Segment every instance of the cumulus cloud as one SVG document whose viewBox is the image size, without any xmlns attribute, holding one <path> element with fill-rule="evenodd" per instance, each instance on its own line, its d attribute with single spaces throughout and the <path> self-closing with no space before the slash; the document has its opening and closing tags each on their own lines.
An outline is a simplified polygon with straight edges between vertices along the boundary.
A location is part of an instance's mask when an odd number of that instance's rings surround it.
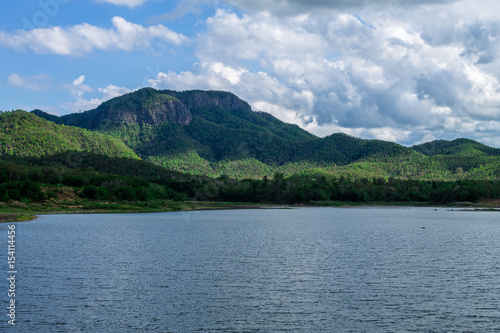
<svg viewBox="0 0 500 333">
<path fill-rule="evenodd" d="M 97 91 L 103 96 L 99 97 L 94 97 L 88 98 L 84 96 L 86 93 L 90 93 L 96 90 L 85 84 L 85 75 L 81 75 L 70 84 L 63 85 L 62 88 L 68 90 L 71 94 L 73 101 L 63 104 L 62 108 L 71 112 L 78 112 L 85 111 L 96 108 L 98 106 L 102 103 L 110 99 L 134 91 L 124 87 L 120 87 L 110 84 L 103 88 L 98 88 Z"/>
<path fill-rule="evenodd" d="M 83 83 L 85 79 L 85 77 L 86 76 L 82 75 L 81 76 L 74 80 L 72 84 L 75 86 L 81 86 Z"/>
<path fill-rule="evenodd" d="M 355 15 L 344 10 L 327 16 L 312 13 L 292 15 L 277 15 L 271 11 L 261 11 L 269 1 L 235 1 L 231 4 L 245 8 L 253 6 L 256 12 L 238 15 L 228 10 L 220 10 L 206 21 L 206 31 L 196 38 L 198 62 L 191 71 L 160 73 L 148 83 L 159 88 L 182 89 L 219 89 L 232 91 L 250 103 L 254 109 L 267 111 L 284 120 L 295 123 L 319 135 L 340 131 L 355 135 L 412 144 L 430 138 L 483 137 L 485 142 L 499 144 L 498 131 L 500 116 L 500 94 L 498 53 L 500 28 L 488 1 L 473 5 L 467 2 L 443 1 L 421 6 L 426 1 L 413 1 L 412 10 L 401 10 L 398 15 L 365 8 Z M 282 3 L 319 8 L 331 4 L 326 1 L 271 1 L 269 9 Z M 347 2 L 337 2 L 337 7 L 347 6 Z M 402 7 L 411 3 L 400 1 Z M 369 1 L 379 5 L 385 2 Z"/>
<path fill-rule="evenodd" d="M 134 90 L 123 87 L 120 87 L 110 84 L 103 88 L 98 88 L 98 91 L 104 95 L 101 99 L 103 102 L 116 97 L 132 92 Z"/>
<path fill-rule="evenodd" d="M 49 82 L 51 81 L 51 77 L 45 74 L 41 74 L 32 76 L 24 77 L 16 73 L 13 73 L 8 76 L 8 84 L 14 87 L 19 87 L 32 90 L 39 91 L 46 90 L 51 88 L 51 84 Z"/>
<path fill-rule="evenodd" d="M 157 41 L 169 44 L 180 45 L 188 40 L 184 35 L 175 32 L 162 25 L 154 25 L 147 27 L 129 22 L 120 17 L 114 17 L 111 21 L 115 28 L 109 29 L 94 26 L 86 23 L 65 28 L 61 27 L 41 28 L 25 31 L 20 30 L 13 33 L 8 33 L 4 31 L 0 31 L 0 46 L 21 50 L 29 49 L 37 53 L 49 53 L 54 54 L 80 56 L 95 50 L 114 51 L 132 51 L 138 49 L 154 49 L 154 42 Z"/>
<path fill-rule="evenodd" d="M 83 111 L 94 108 L 99 104 L 97 99 L 86 100 L 83 96 L 86 92 L 92 92 L 94 89 L 84 83 L 85 79 L 85 75 L 82 75 L 77 78 L 73 80 L 71 84 L 66 84 L 62 86 L 63 89 L 68 90 L 71 94 L 74 100 L 73 102 L 67 103 L 63 107 L 73 112 L 78 112 Z"/>
<path fill-rule="evenodd" d="M 160 72 L 157 77 L 148 81 L 150 86 L 161 89 L 172 89 L 181 90 L 198 89 L 231 91 L 250 103 L 255 111 L 267 111 L 288 122 L 304 126 L 311 120 L 306 113 L 311 106 L 313 97 L 311 93 L 306 91 L 298 92 L 283 85 L 276 79 L 263 72 L 253 73 L 240 67 L 231 67 L 215 61 L 215 62 L 196 64 L 192 71 L 188 71 L 177 74 L 173 72 L 166 73 Z"/>
</svg>

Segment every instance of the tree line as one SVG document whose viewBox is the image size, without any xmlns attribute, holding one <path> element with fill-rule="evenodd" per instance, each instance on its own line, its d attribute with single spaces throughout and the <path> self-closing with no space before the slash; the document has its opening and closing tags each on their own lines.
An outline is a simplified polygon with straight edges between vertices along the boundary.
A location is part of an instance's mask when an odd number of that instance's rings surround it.
<svg viewBox="0 0 500 333">
<path fill-rule="evenodd" d="M 275 173 L 273 177 L 237 180 L 224 175 L 214 178 L 176 173 L 144 161 L 111 157 L 92 154 L 82 157 L 79 152 L 72 156 L 67 153 L 55 157 L 32 159 L 23 163 L 18 160 L 0 160 L 0 201 L 27 201 L 36 202 L 57 198 L 57 191 L 62 187 L 70 187 L 78 198 L 94 201 L 118 201 L 185 200 L 266 203 L 299 204 L 338 201 L 367 203 L 374 202 L 427 202 L 431 203 L 474 202 L 480 199 L 500 198 L 500 182 L 491 180 L 428 181 L 415 179 L 330 177 L 320 174 L 309 173 L 297 174 L 287 177 L 281 173 Z"/>
</svg>

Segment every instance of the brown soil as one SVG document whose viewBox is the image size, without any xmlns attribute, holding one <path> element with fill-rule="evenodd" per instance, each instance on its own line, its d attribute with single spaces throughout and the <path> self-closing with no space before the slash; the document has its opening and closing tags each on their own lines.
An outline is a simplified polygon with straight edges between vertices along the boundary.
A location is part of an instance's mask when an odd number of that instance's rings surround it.
<svg viewBox="0 0 500 333">
<path fill-rule="evenodd" d="M 71 201 L 79 199 L 73 188 L 64 186 L 65 187 L 56 187 L 49 189 L 57 196 L 54 198 L 50 200 L 59 202 L 64 201 Z"/>
</svg>

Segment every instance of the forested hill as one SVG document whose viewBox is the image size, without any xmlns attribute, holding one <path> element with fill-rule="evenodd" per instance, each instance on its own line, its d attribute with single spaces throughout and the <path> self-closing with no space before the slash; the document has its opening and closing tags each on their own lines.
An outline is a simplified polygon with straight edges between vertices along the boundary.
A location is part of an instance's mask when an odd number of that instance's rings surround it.
<svg viewBox="0 0 500 333">
<path fill-rule="evenodd" d="M 287 124 L 264 112 L 253 111 L 249 104 L 229 92 L 196 90 L 182 92 L 144 88 L 134 92 L 114 98 L 89 111 L 57 117 L 38 110 L 32 112 L 54 123 L 81 127 L 89 131 L 110 135 L 122 141 L 143 159 L 176 171 L 213 177 L 225 175 L 241 179 L 271 177 L 277 172 L 287 176 L 297 173 L 316 173 L 333 176 L 404 178 L 431 180 L 481 179 L 500 179 L 500 149 L 492 148 L 468 139 L 459 139 L 452 141 L 439 140 L 408 148 L 395 143 L 377 140 L 366 140 L 339 133 L 323 138 L 319 138 L 292 124 Z"/>
<path fill-rule="evenodd" d="M 471 156 L 475 155 L 494 156 L 500 156 L 500 149 L 489 147 L 473 140 L 461 138 L 452 141 L 442 140 L 437 140 L 411 147 L 416 151 L 428 156 L 443 155 L 467 155 Z"/>
<path fill-rule="evenodd" d="M 111 136 L 75 127 L 59 125 L 36 116 L 21 110 L 9 112 L 2 112 L 0 115 L 0 155 L 6 156 L 27 157 L 47 156 L 66 151 L 85 151 L 115 157 L 139 158 L 134 152 L 122 142 Z"/>
<path fill-rule="evenodd" d="M 376 155 L 392 156 L 413 153 L 409 149 L 393 143 L 374 140 L 363 140 L 340 134 L 331 136 L 324 139 L 316 137 L 295 125 L 287 124 L 264 112 L 254 112 L 247 103 L 231 93 L 216 91 L 188 91 L 182 92 L 144 88 L 137 91 L 109 100 L 93 110 L 57 117 L 38 110 L 32 111 L 37 115 L 59 124 L 74 125 L 108 134 L 122 140 L 141 157 L 170 167 L 191 164 L 191 170 L 196 170 L 211 163 L 240 161 L 250 159 L 261 167 L 282 165 L 288 163 L 338 164 L 345 165 L 364 157 Z"/>
<path fill-rule="evenodd" d="M 208 161 L 213 162 L 228 159 L 255 158 L 266 163 L 281 163 L 288 160 L 294 142 L 316 138 L 297 126 L 284 123 L 267 113 L 253 112 L 248 104 L 231 93 L 215 91 L 193 91 L 179 92 L 167 90 L 160 91 L 150 88 L 145 88 L 110 100 L 95 109 L 85 112 L 56 117 L 39 110 L 32 111 L 37 115 L 51 121 L 61 124 L 77 126 L 109 134 L 122 140 L 143 158 L 166 159 L 180 154 L 193 153 Z"/>
</svg>

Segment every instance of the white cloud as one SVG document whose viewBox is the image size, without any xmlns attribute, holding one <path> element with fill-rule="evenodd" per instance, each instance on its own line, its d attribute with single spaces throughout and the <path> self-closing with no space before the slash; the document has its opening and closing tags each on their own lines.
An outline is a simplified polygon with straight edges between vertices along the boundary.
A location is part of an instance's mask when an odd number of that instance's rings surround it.
<svg viewBox="0 0 500 333">
<path fill-rule="evenodd" d="M 87 100 L 82 96 L 87 92 L 92 92 L 94 89 L 84 83 L 85 79 L 85 75 L 82 75 L 77 78 L 73 80 L 71 84 L 66 84 L 62 86 L 62 88 L 69 91 L 74 100 L 73 102 L 68 103 L 64 104 L 64 108 L 72 112 L 76 112 L 85 111 L 92 108 L 96 107 L 99 103 L 98 99 Z"/>
<path fill-rule="evenodd" d="M 84 84 L 85 79 L 85 75 L 81 75 L 70 84 L 63 85 L 62 88 L 68 90 L 71 94 L 73 101 L 63 104 L 62 108 L 71 112 L 78 112 L 85 111 L 96 108 L 98 106 L 102 103 L 110 99 L 134 91 L 124 87 L 120 87 L 110 84 L 103 88 L 98 88 L 97 91 L 103 96 L 99 97 L 95 97 L 87 98 L 83 95 L 96 91 L 91 87 Z"/>
<path fill-rule="evenodd" d="M 155 41 L 176 45 L 180 45 L 188 40 L 184 35 L 175 32 L 162 25 L 154 25 L 147 27 L 129 22 L 120 17 L 114 17 L 111 21 L 115 28 L 109 29 L 98 27 L 85 23 L 64 28 L 58 26 L 49 28 L 40 28 L 27 31 L 23 31 L 19 30 L 13 33 L 8 33 L 4 31 L 0 31 L 0 46 L 21 50 L 29 49 L 37 53 L 47 53 L 65 55 L 80 56 L 95 50 L 114 51 L 131 51 L 139 49 L 153 50 Z"/>
<path fill-rule="evenodd" d="M 306 123 L 303 118 L 298 117 L 296 110 L 287 109 L 279 105 L 275 105 L 264 101 L 257 101 L 251 105 L 253 110 L 264 110 L 269 113 L 270 113 L 279 119 L 287 123 L 295 124 L 302 127 L 306 127 Z"/>
<path fill-rule="evenodd" d="M 51 88 L 51 84 L 49 82 L 51 81 L 51 77 L 45 74 L 41 74 L 32 76 L 24 77 L 16 73 L 13 73 L 8 76 L 8 84 L 15 87 L 19 87 L 32 90 L 39 91 L 46 90 Z"/>
<path fill-rule="evenodd" d="M 473 5 L 465 1 L 444 1 L 405 9 L 409 2 L 402 1 L 397 15 L 379 7 L 369 6 L 360 10 L 356 16 L 339 10 L 326 16 L 310 11 L 297 15 L 277 15 L 272 9 L 264 12 L 266 3 L 271 9 L 281 4 L 291 4 L 296 7 L 321 8 L 332 3 L 324 1 L 230 1 L 242 8 L 253 8 L 257 12 L 238 15 L 227 10 L 218 10 L 215 15 L 207 20 L 207 29 L 195 39 L 199 63 L 190 71 L 161 73 L 149 83 L 155 87 L 174 89 L 218 89 L 231 91 L 247 101 L 256 109 L 267 111 L 284 120 L 295 123 L 322 136 L 335 129 L 354 135 L 395 141 L 410 144 L 429 137 L 446 138 L 462 136 L 491 138 L 499 130 L 489 124 L 500 119 L 500 65 L 498 54 L 500 47 L 500 27 L 490 6 L 499 7 L 485 0 Z M 437 29 L 442 38 L 436 40 L 432 27 Z M 385 2 L 370 1 L 380 6 Z M 337 9 L 348 3 L 339 2 Z"/>
<path fill-rule="evenodd" d="M 302 0 L 178 0 L 175 9 L 166 13 L 153 17 L 151 21 L 156 22 L 177 20 L 188 14 L 195 13 L 200 14 L 204 6 L 208 5 L 212 5 L 225 7 L 230 6 L 251 14 L 258 13 L 268 13 L 274 16 L 279 16 L 298 17 L 309 14 L 323 16 L 327 16 L 347 10 L 358 11 L 368 8 L 379 12 L 383 12 L 384 16 L 398 14 L 405 8 L 423 5 L 435 5 L 452 3 L 459 0 L 337 0 L 333 1 L 327 0 L 310 0 L 306 1 Z M 108 2 L 138 2 L 141 0 L 98 0 Z"/>
<path fill-rule="evenodd" d="M 66 111 L 63 113 L 72 113 L 81 112 L 93 109 L 100 105 L 102 102 L 102 100 L 98 98 L 85 99 L 81 97 L 77 97 L 74 101 L 62 104 L 61 107 Z"/>
<path fill-rule="evenodd" d="M 208 31 L 199 37 L 199 55 L 202 59 L 205 55 L 212 57 L 216 55 L 222 57 L 227 61 L 232 58 L 243 60 L 258 60 L 267 61 L 270 57 L 274 59 L 285 59 L 289 58 L 296 59 L 295 55 L 308 55 L 308 59 L 300 60 L 318 60 L 313 54 L 324 52 L 326 46 L 321 35 L 308 31 L 307 27 L 299 25 L 293 20 L 278 20 L 267 13 L 261 13 L 254 16 L 245 15 L 240 17 L 233 13 L 223 10 L 218 10 L 214 17 L 207 19 Z"/>
<path fill-rule="evenodd" d="M 83 75 L 82 75 L 73 81 L 73 85 L 77 86 L 81 85 L 84 81 L 85 80 L 85 76 Z"/>
<path fill-rule="evenodd" d="M 93 91 L 93 89 L 87 85 L 83 84 L 85 80 L 85 75 L 82 75 L 72 81 L 72 84 L 65 85 L 64 87 L 69 90 L 73 93 L 77 95 L 83 95 L 83 93 Z"/>
<path fill-rule="evenodd" d="M 247 101 L 258 111 L 267 111 L 279 117 L 292 110 L 295 112 L 294 123 L 303 125 L 308 121 L 307 117 L 300 111 L 305 111 L 311 107 L 313 97 L 311 92 L 305 91 L 295 91 L 283 85 L 276 79 L 263 72 L 252 73 L 240 67 L 233 67 L 225 65 L 219 62 L 199 63 L 193 68 L 193 72 L 182 72 L 178 74 L 171 72 L 167 73 L 159 72 L 156 78 L 148 80 L 150 86 L 161 89 L 172 89 L 181 90 L 198 89 L 231 91 Z"/>
<path fill-rule="evenodd" d="M 123 87 L 120 87 L 110 84 L 109 85 L 103 88 L 98 88 L 98 91 L 102 93 L 103 95 L 102 100 L 103 102 L 108 100 L 131 92 L 134 91 L 134 90 Z"/>
</svg>

